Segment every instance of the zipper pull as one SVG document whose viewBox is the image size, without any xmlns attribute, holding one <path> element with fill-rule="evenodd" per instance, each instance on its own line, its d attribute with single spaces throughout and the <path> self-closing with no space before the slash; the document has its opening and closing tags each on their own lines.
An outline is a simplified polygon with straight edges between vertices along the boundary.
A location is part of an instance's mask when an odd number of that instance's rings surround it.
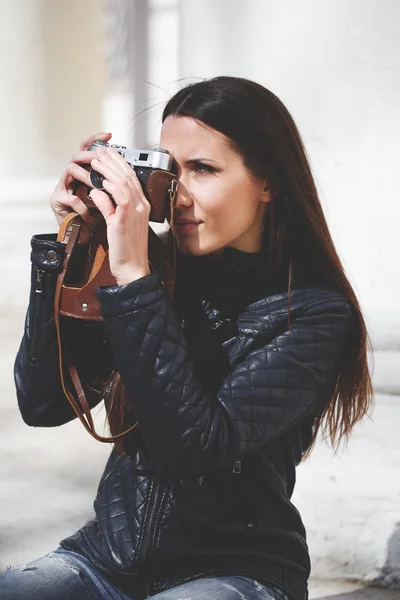
<svg viewBox="0 0 400 600">
<path fill-rule="evenodd" d="M 239 460 L 237 461 L 235 461 L 233 467 L 233 473 L 240 474 L 242 470 L 242 468 L 241 461 Z"/>
<path fill-rule="evenodd" d="M 222 319 L 216 322 L 212 325 L 211 324 L 211 329 L 214 330 L 218 329 L 221 326 L 226 323 L 231 323 L 233 319 L 229 318 L 225 318 L 227 319 Z"/>
<path fill-rule="evenodd" d="M 43 291 L 43 287 L 42 282 L 44 274 L 45 273 L 44 270 L 38 269 L 36 275 L 36 281 L 35 292 L 39 294 L 41 294 Z"/>
</svg>

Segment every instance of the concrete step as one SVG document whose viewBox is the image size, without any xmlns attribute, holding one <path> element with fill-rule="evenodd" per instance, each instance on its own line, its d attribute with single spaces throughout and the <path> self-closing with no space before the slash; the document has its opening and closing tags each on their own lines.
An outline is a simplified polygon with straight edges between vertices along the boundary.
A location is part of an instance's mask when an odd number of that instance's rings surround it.
<svg viewBox="0 0 400 600">
<path fill-rule="evenodd" d="M 343 580 L 326 580 L 311 578 L 309 582 L 309 596 L 310 600 L 323 600 L 327 599 L 338 600 L 400 600 L 400 590 L 392 590 L 366 585 L 360 583 Z"/>
</svg>

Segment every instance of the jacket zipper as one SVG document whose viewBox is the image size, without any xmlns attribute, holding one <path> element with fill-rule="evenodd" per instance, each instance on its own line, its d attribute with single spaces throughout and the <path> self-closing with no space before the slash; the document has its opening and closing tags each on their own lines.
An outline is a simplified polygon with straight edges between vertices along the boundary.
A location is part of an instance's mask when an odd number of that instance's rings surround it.
<svg viewBox="0 0 400 600">
<path fill-rule="evenodd" d="M 154 537 L 156 530 L 157 519 L 163 496 L 166 489 L 166 484 L 155 479 L 154 479 L 149 496 L 148 503 L 149 508 L 143 528 L 144 532 L 140 549 L 138 555 L 140 560 L 144 559 L 153 542 Z M 146 597 L 152 595 L 153 582 L 150 576 L 147 576 L 144 582 Z"/>
<path fill-rule="evenodd" d="M 232 322 L 232 319 L 230 318 L 224 318 L 226 319 L 221 319 L 211 325 L 211 329 L 213 330 L 217 330 L 220 327 L 225 324 L 228 324 Z"/>
<path fill-rule="evenodd" d="M 41 269 L 37 269 L 36 273 L 35 288 L 35 292 L 33 312 L 32 334 L 31 338 L 30 349 L 30 355 L 31 361 L 36 362 L 38 358 L 37 354 L 38 338 L 40 318 L 41 314 L 41 310 L 43 299 L 43 279 L 45 271 Z"/>
</svg>

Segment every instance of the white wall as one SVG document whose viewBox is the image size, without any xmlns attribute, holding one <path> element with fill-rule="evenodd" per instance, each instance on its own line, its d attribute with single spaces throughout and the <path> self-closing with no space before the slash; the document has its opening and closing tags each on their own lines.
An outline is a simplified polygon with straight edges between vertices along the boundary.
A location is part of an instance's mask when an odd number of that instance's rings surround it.
<svg viewBox="0 0 400 600">
<path fill-rule="evenodd" d="M 398 299 L 400 295 L 400 281 L 394 275 L 400 255 L 397 220 L 400 216 L 396 175 L 400 161 L 400 146 L 398 142 L 400 127 L 400 78 L 398 73 L 400 4 L 395 0 L 267 0 L 251 0 L 244 11 L 241 0 L 221 0 L 217 3 L 186 0 L 181 3 L 181 77 L 207 77 L 220 74 L 241 75 L 256 80 L 276 93 L 290 110 L 305 140 L 330 226 L 342 258 L 368 312 L 375 310 L 394 311 L 398 318 Z"/>
<path fill-rule="evenodd" d="M 183 0 L 180 4 L 180 77 L 189 80 L 223 74 L 241 76 L 256 80 L 270 89 L 285 103 L 297 123 L 308 151 L 323 205 L 335 243 L 364 309 L 375 349 L 375 390 L 379 392 L 373 419 L 357 427 L 348 448 L 335 456 L 323 442 L 318 445 L 310 459 L 299 467 L 294 501 L 302 513 L 308 532 L 314 576 L 358 578 L 371 581 L 386 569 L 386 582 L 400 580 L 400 537 L 398 526 L 400 519 L 400 438 L 398 434 L 400 411 L 400 280 L 398 276 L 400 253 L 398 230 L 400 207 L 397 179 L 400 161 L 400 75 L 398 67 L 400 52 L 400 3 L 394 0 L 251 0 L 245 5 L 239 0 Z"/>
</svg>

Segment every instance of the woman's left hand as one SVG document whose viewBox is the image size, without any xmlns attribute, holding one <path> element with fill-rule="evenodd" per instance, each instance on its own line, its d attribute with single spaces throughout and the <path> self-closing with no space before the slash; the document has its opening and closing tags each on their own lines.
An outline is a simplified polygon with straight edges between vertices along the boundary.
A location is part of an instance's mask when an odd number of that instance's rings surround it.
<svg viewBox="0 0 400 600">
<path fill-rule="evenodd" d="M 92 160 L 91 166 L 105 177 L 103 184 L 105 190 L 110 193 L 116 204 L 115 207 L 107 194 L 94 188 L 89 195 L 103 216 L 107 224 L 107 233 L 109 248 L 109 259 L 111 272 L 120 286 L 129 283 L 150 273 L 148 261 L 148 239 L 149 217 L 151 206 L 145 197 L 140 183 L 135 172 L 115 149 L 99 147 L 96 151 L 96 158 Z"/>
</svg>

